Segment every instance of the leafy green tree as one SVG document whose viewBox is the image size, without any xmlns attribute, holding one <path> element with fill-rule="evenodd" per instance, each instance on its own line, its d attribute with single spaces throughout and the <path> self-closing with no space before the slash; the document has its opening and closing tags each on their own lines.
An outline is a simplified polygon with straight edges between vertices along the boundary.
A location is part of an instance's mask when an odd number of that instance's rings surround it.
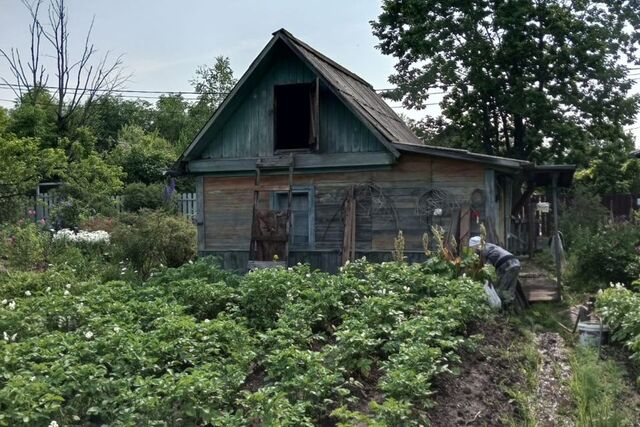
<svg viewBox="0 0 640 427">
<path fill-rule="evenodd" d="M 49 148 L 42 149 L 39 139 L 33 138 L 19 138 L 14 135 L 0 133 L 0 220 L 4 221 L 15 217 L 16 211 L 20 204 L 20 200 L 28 193 L 34 191 L 38 183 L 51 176 L 62 174 L 66 166 L 65 154 L 62 150 Z"/>
<path fill-rule="evenodd" d="M 115 214 L 115 207 L 112 197 L 120 192 L 123 186 L 122 178 L 124 174 L 120 166 L 107 162 L 103 154 L 96 151 L 96 137 L 89 128 L 82 127 L 75 130 L 71 137 L 60 138 L 60 147 L 65 150 L 68 163 L 61 177 L 64 185 L 56 191 L 64 201 L 57 204 L 54 210 L 54 216 L 58 225 L 68 227 L 77 226 L 82 218 L 100 213 L 107 214 Z"/>
<path fill-rule="evenodd" d="M 177 145 L 182 132 L 187 124 L 188 118 L 187 112 L 188 104 L 181 94 L 161 95 L 156 103 L 155 108 L 154 126 L 153 128 L 160 136 L 168 141 L 173 145 Z"/>
<path fill-rule="evenodd" d="M 407 108 L 421 109 L 425 107 L 431 88 L 447 91 L 441 104 L 447 123 L 465 140 L 468 147 L 491 153 L 540 160 L 550 159 L 585 161 L 585 147 L 621 140 L 629 140 L 622 127 L 632 123 L 638 109 L 638 97 L 628 95 L 632 85 L 625 62 L 634 63 L 640 38 L 640 9 L 636 1 L 554 0 L 519 0 L 500 2 L 484 0 L 469 2 L 423 0 L 384 0 L 380 16 L 372 24 L 374 34 L 379 38 L 381 51 L 396 58 L 396 73 L 389 78 L 398 88 L 389 93 L 390 98 L 402 101 Z"/>
<path fill-rule="evenodd" d="M 197 68 L 195 74 L 195 78 L 190 81 L 195 91 L 199 93 L 199 97 L 198 104 L 203 104 L 207 106 L 212 113 L 222 102 L 235 85 L 237 81 L 234 77 L 229 58 L 224 56 L 216 56 L 214 65 L 210 67 L 202 65 Z"/>
<path fill-rule="evenodd" d="M 197 68 L 195 78 L 190 81 L 195 91 L 199 93 L 198 101 L 189 107 L 188 112 L 189 119 L 181 134 L 179 146 L 181 152 L 189 145 L 217 108 L 223 101 L 228 93 L 232 90 L 237 81 L 234 77 L 229 58 L 224 56 L 216 56 L 214 66 L 201 65 Z"/>
<path fill-rule="evenodd" d="M 604 148 L 589 162 L 587 167 L 577 172 L 575 177 L 577 182 L 584 185 L 594 192 L 601 195 L 606 194 L 640 194 L 640 159 L 630 157 L 627 151 L 619 149 L 618 147 L 613 146 Z"/>
<path fill-rule="evenodd" d="M 1 107 L 0 108 L 0 135 L 4 133 L 9 123 L 10 118 L 8 112 L 5 108 Z"/>
<path fill-rule="evenodd" d="M 156 133 L 147 133 L 140 127 L 133 125 L 127 125 L 119 132 L 118 143 L 109 155 L 109 162 L 120 167 L 126 175 L 125 182 L 129 183 L 140 182 L 148 184 L 164 181 L 164 173 L 176 160 L 178 155 L 174 147 Z"/>
<path fill-rule="evenodd" d="M 97 140 L 97 149 L 100 151 L 110 151 L 117 143 L 117 137 L 119 132 L 127 125 L 136 125 L 148 132 L 153 126 L 154 112 L 151 104 L 144 100 L 134 100 L 124 99 L 120 96 L 100 96 L 94 103 L 89 115 L 88 114 L 86 125 L 92 129 L 96 136 Z"/>
<path fill-rule="evenodd" d="M 56 147 L 58 137 L 56 129 L 56 115 L 55 106 L 49 93 L 45 90 L 35 90 L 23 94 L 17 101 L 15 108 L 10 111 L 10 119 L 7 125 L 7 130 L 19 137 L 26 137 L 39 138 L 44 146 L 49 147 Z"/>
</svg>

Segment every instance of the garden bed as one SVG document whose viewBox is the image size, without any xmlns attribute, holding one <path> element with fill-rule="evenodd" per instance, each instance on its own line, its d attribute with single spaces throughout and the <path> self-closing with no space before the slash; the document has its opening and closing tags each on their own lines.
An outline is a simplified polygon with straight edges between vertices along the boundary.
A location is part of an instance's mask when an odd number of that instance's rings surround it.
<svg viewBox="0 0 640 427">
<path fill-rule="evenodd" d="M 439 261 L 416 266 L 402 263 L 370 264 L 363 260 L 349 265 L 337 276 L 314 271 L 305 266 L 257 271 L 241 277 L 222 271 L 206 260 L 174 269 L 164 269 L 145 282 L 126 280 L 104 282 L 98 279 L 79 280 L 71 269 L 54 267 L 44 272 L 13 273 L 0 278 L 0 329 L 5 335 L 0 344 L 0 425 L 47 424 L 53 420 L 61 424 L 168 425 L 182 424 L 243 425 L 309 425 L 362 424 L 407 425 L 427 423 L 436 381 L 459 363 L 459 353 L 476 341 L 469 341 L 470 326 L 487 316 L 486 296 L 478 282 L 456 275 L 450 267 Z"/>
</svg>

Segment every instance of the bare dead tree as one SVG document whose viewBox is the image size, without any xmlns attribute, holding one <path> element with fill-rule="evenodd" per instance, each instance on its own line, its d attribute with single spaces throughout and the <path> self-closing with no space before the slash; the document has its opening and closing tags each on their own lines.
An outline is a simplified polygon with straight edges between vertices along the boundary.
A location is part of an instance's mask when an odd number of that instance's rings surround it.
<svg viewBox="0 0 640 427">
<path fill-rule="evenodd" d="M 24 68 L 19 49 L 11 48 L 8 52 L 0 47 L 0 55 L 5 58 L 9 66 L 10 71 L 15 79 L 17 84 L 13 85 L 3 77 L 0 77 L 7 86 L 12 89 L 15 95 L 22 100 L 25 92 L 33 92 L 34 88 L 45 87 L 48 81 L 48 76 L 45 75 L 45 68 L 41 65 L 40 58 L 40 49 L 43 32 L 43 28 L 38 21 L 38 15 L 42 4 L 42 0 L 38 0 L 33 3 L 29 3 L 25 0 L 21 0 L 31 15 L 31 23 L 29 24 L 30 44 L 30 59 L 26 65 L 28 72 Z M 27 100 L 35 105 L 36 97 L 34 96 Z"/>
<path fill-rule="evenodd" d="M 28 71 L 24 69 L 19 49 L 12 48 L 8 51 L 0 49 L 0 54 L 7 61 L 16 83 L 11 85 L 3 78 L 4 82 L 13 89 L 16 96 L 22 98 L 23 94 L 39 89 L 52 89 L 49 101 L 56 104 L 57 130 L 62 135 L 68 128 L 70 118 L 82 107 L 82 113 L 78 118 L 78 124 L 85 123 L 96 98 L 101 95 L 108 95 L 126 83 L 129 76 L 122 73 L 123 63 L 121 55 L 112 60 L 110 50 L 100 57 L 91 39 L 95 18 L 94 16 L 85 37 L 82 53 L 77 60 L 71 59 L 69 49 L 70 34 L 68 26 L 69 20 L 64 0 L 51 0 L 48 7 L 47 22 L 43 24 L 40 14 L 43 0 L 36 0 L 30 3 L 26 0 L 21 0 L 33 18 L 29 28 L 31 38 L 30 59 L 27 63 Z M 43 36 L 54 51 L 52 55 L 55 61 L 55 86 L 48 88 L 49 72 L 41 63 L 44 56 L 40 48 Z M 37 97 L 32 97 L 34 105 Z"/>
</svg>

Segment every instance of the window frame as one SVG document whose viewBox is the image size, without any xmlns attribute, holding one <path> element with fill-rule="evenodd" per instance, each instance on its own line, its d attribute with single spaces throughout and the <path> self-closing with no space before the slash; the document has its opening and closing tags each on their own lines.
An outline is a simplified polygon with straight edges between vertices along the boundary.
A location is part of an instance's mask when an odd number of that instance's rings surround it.
<svg viewBox="0 0 640 427">
<path fill-rule="evenodd" d="M 310 250 L 315 248 L 315 190 L 314 186 L 293 186 L 292 191 L 292 195 L 299 194 L 307 194 L 308 202 L 308 212 L 307 216 L 308 220 L 308 243 L 303 245 L 296 245 L 293 240 L 293 234 L 290 234 L 289 239 L 289 244 L 291 249 L 306 249 Z M 270 201 L 270 208 L 273 210 L 279 210 L 277 201 L 278 195 L 288 195 L 288 191 L 278 191 L 274 192 L 271 192 Z M 292 217 L 292 227 L 293 225 L 293 215 Z"/>
<path fill-rule="evenodd" d="M 311 153 L 319 151 L 319 134 L 320 126 L 319 122 L 320 104 L 320 83 L 318 77 L 309 82 L 292 83 L 274 84 L 273 89 L 273 153 L 278 154 L 295 152 L 304 153 Z M 309 112 L 309 129 L 310 133 L 307 146 L 295 148 L 277 148 L 278 136 L 278 116 L 277 87 L 290 86 L 304 86 L 309 87 L 310 102 L 309 106 L 313 108 Z"/>
</svg>

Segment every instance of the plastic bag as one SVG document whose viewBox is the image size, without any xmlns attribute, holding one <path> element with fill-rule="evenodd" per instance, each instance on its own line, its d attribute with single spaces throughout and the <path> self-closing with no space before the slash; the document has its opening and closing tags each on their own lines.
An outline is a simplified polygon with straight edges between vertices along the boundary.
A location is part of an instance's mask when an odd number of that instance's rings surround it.
<svg viewBox="0 0 640 427">
<path fill-rule="evenodd" d="M 500 309 L 502 305 L 501 300 L 497 293 L 495 289 L 490 283 L 489 281 L 485 281 L 484 288 L 485 292 L 487 295 L 489 304 L 492 308 L 496 309 Z"/>
</svg>

